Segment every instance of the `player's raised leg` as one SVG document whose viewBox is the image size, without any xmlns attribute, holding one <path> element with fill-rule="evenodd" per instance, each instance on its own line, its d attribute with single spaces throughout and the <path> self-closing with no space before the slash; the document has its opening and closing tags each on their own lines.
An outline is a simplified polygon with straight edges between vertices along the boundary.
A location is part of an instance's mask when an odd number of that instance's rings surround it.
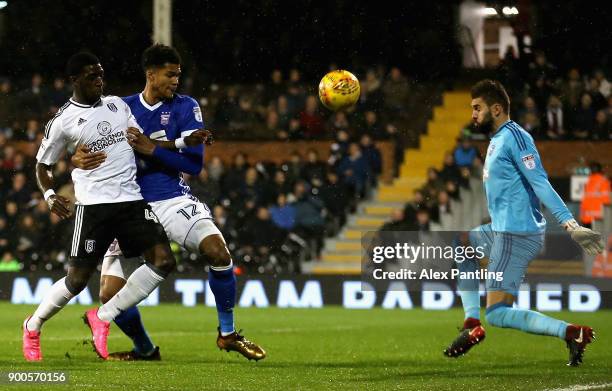
<svg viewBox="0 0 612 391">
<path fill-rule="evenodd" d="M 529 263 L 539 252 L 543 244 L 543 233 L 528 235 L 524 234 L 496 233 L 488 271 L 495 273 L 501 273 L 502 279 L 487 279 L 487 298 L 486 319 L 488 323 L 496 327 L 511 328 L 534 334 L 554 336 L 566 341 L 570 354 L 568 365 L 575 366 L 581 363 L 584 350 L 594 337 L 593 329 L 587 326 L 572 325 L 564 321 L 553 318 L 536 311 L 512 307 L 517 295 L 518 290 Z"/>
<path fill-rule="evenodd" d="M 167 276 L 176 267 L 176 262 L 169 246 L 167 237 L 162 226 L 158 222 L 157 218 L 148 205 L 143 201 L 137 201 L 126 206 L 121 212 L 117 232 L 117 238 L 122 249 L 127 258 L 134 258 L 142 253 L 146 262 L 132 273 L 122 288 L 108 301 L 97 309 L 88 310 L 84 316 L 86 324 L 91 328 L 93 343 L 97 354 L 104 359 L 108 358 L 107 341 L 111 321 L 115 319 L 123 311 L 137 304 L 149 295 Z"/>
<path fill-rule="evenodd" d="M 114 320 L 115 324 L 133 341 L 134 346 L 132 350 L 119 352 L 109 353 L 108 360 L 128 361 L 141 360 L 154 361 L 161 360 L 160 350 L 151 340 L 142 322 L 139 310 L 137 306 L 132 306 L 119 314 Z M 126 281 L 125 275 L 123 267 L 128 262 L 137 262 L 142 259 L 130 260 L 126 260 L 120 251 L 117 243 L 114 243 L 115 250 L 107 252 L 102 265 L 100 285 L 100 302 L 105 303 L 108 301 L 125 285 Z"/>
</svg>

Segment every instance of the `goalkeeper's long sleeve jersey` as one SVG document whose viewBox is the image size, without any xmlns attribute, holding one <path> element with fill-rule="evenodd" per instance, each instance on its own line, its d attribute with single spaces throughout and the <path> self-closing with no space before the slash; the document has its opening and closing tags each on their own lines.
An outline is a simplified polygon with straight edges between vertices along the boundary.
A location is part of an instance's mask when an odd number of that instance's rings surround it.
<svg viewBox="0 0 612 391">
<path fill-rule="evenodd" d="M 551 211 L 560 224 L 573 218 L 572 214 L 550 183 L 531 135 L 513 121 L 509 120 L 499 127 L 491 139 L 487 151 L 483 173 L 483 179 L 489 212 L 492 222 L 492 230 L 500 232 L 533 233 L 545 231 L 546 221 L 541 210 L 540 201 Z"/>
</svg>

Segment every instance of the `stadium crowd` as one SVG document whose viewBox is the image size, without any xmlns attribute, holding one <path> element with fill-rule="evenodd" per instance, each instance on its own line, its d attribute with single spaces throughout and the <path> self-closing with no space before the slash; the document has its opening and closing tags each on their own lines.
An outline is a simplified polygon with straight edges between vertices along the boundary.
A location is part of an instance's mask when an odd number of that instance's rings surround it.
<svg viewBox="0 0 612 391">
<path fill-rule="evenodd" d="M 498 72 L 512 99 L 511 116 L 537 139 L 562 140 L 612 140 L 612 85 L 603 69 L 596 69 L 592 72 L 585 72 L 575 67 L 570 67 L 566 74 L 548 61 L 545 52 L 539 50 L 526 65 L 516 58 L 514 51 L 510 46 L 499 67 Z"/>
<path fill-rule="evenodd" d="M 319 156 L 315 150 L 292 152 L 290 160 L 279 165 L 261 161 L 249 166 L 245 153 L 238 153 L 231 165 L 225 166 L 220 159 L 214 157 L 198 177 L 184 176 L 195 195 L 208 204 L 240 268 L 256 272 L 299 271 L 299 260 L 306 258 L 317 258 L 325 237 L 335 234 L 345 222 L 346 216 L 376 183 L 376 179 L 382 168 L 381 155 L 373 140 L 393 137 L 397 127 L 383 124 L 379 118 L 401 117 L 404 109 L 401 103 L 409 92 L 409 84 L 398 68 L 392 68 L 385 82 L 372 70 L 362 85 L 363 93 L 358 109 L 352 114 L 325 115 L 314 95 L 308 95 L 300 80 L 298 71 L 291 71 L 289 81 L 284 84 L 278 70 L 273 71 L 271 85 L 252 87 L 234 86 L 210 89 L 217 92 L 199 100 L 205 106 L 207 126 L 215 130 L 215 138 L 224 139 L 246 135 L 253 139 L 335 139 L 327 156 Z M 0 81 L 0 264 L 0 270 L 62 269 L 66 263 L 72 228 L 71 221 L 62 221 L 50 212 L 36 185 L 34 176 L 35 154 L 42 137 L 43 123 L 70 97 L 70 91 L 63 79 L 57 77 L 49 87 L 37 73 L 26 88 L 16 91 L 12 82 L 7 79 Z M 71 164 L 67 156 L 55 166 L 56 186 L 62 194 L 72 197 Z M 189 270 L 202 265 L 196 255 L 187 253 L 175 246 L 181 270 Z"/>
</svg>

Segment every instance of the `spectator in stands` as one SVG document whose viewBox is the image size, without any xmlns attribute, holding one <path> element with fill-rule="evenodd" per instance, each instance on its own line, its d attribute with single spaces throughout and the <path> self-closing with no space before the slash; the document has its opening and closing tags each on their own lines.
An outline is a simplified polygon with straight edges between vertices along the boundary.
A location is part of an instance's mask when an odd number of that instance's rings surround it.
<svg viewBox="0 0 612 391">
<path fill-rule="evenodd" d="M 599 110 L 596 114 L 594 127 L 592 136 L 594 140 L 612 140 L 612 121 L 608 115 L 605 110 Z"/>
<path fill-rule="evenodd" d="M 323 137 L 325 133 L 324 121 L 319 112 L 317 99 L 313 94 L 307 97 L 304 110 L 300 112 L 299 117 L 301 130 L 305 138 L 310 139 L 314 139 Z"/>
<path fill-rule="evenodd" d="M 549 99 L 545 114 L 545 129 L 547 138 L 555 140 L 564 138 L 566 134 L 565 125 L 565 118 L 561 100 L 555 95 L 551 95 Z"/>
<path fill-rule="evenodd" d="M 347 117 L 345 112 L 341 111 L 334 113 L 331 117 L 329 122 L 328 127 L 334 133 L 341 130 L 349 131 L 350 126 L 349 121 Z"/>
<path fill-rule="evenodd" d="M 437 205 L 438 203 L 439 215 L 440 215 L 444 213 L 451 213 L 450 198 L 447 192 L 445 191 L 440 191 L 438 194 Z"/>
<path fill-rule="evenodd" d="M 592 106 L 595 111 L 599 110 L 606 107 L 607 105 L 606 97 L 600 92 L 600 81 L 594 77 L 590 79 L 587 90 L 592 100 Z"/>
<path fill-rule="evenodd" d="M 55 112 L 62 106 L 67 102 L 71 94 L 70 90 L 67 87 L 64 79 L 60 77 L 56 77 L 53 82 L 53 87 L 49 93 L 50 111 Z"/>
<path fill-rule="evenodd" d="M 18 173 L 13 176 L 11 189 L 8 192 L 6 196 L 7 200 L 13 201 L 18 205 L 25 205 L 29 203 L 31 196 L 32 189 L 30 189 L 27 183 L 27 176 L 23 173 Z"/>
<path fill-rule="evenodd" d="M 378 117 L 375 111 L 368 110 L 364 114 L 364 121 L 360 133 L 365 134 L 371 135 L 374 139 L 379 140 L 386 139 L 389 135 L 383 131 L 382 127 L 379 122 Z"/>
<path fill-rule="evenodd" d="M 464 135 L 458 139 L 457 145 L 453 153 L 454 160 L 457 167 L 471 167 L 473 163 L 475 158 L 479 155 L 477 148 L 473 145 L 469 137 Z"/>
<path fill-rule="evenodd" d="M 286 236 L 286 232 L 275 225 L 270 218 L 270 212 L 266 207 L 261 206 L 257 208 L 256 215 L 248 220 L 240 231 L 240 242 L 243 247 L 251 248 L 250 253 L 259 256 L 267 256 L 272 252 L 277 251 L 280 245 Z"/>
<path fill-rule="evenodd" d="M 582 82 L 580 73 L 577 68 L 571 68 L 568 73 L 567 80 L 563 82 L 562 89 L 562 95 L 564 98 L 564 106 L 571 110 L 576 109 L 579 105 L 579 101 L 581 96 L 584 91 L 584 83 Z"/>
<path fill-rule="evenodd" d="M 274 137 L 281 139 L 288 139 L 288 133 L 286 129 L 282 129 L 279 124 L 279 116 L 277 112 L 273 109 L 267 111 L 266 118 L 266 123 L 264 135 L 263 139 Z"/>
<path fill-rule="evenodd" d="M 294 206 L 287 203 L 287 199 L 286 194 L 280 193 L 277 199 L 276 205 L 270 208 L 270 213 L 272 221 L 277 227 L 287 231 L 291 231 L 295 227 L 296 219 L 296 211 Z"/>
<path fill-rule="evenodd" d="M 604 205 L 610 205 L 610 198 L 611 186 L 610 181 L 603 173 L 601 164 L 597 162 L 592 162 L 590 165 L 590 174 L 584 188 L 584 192 L 580 207 L 580 219 L 583 226 L 587 227 L 591 227 L 594 220 L 602 218 Z"/>
<path fill-rule="evenodd" d="M 215 117 L 215 121 L 218 125 L 225 126 L 229 125 L 230 121 L 237 116 L 240 111 L 238 100 L 238 95 L 237 88 L 233 86 L 228 87 L 217 108 Z"/>
<path fill-rule="evenodd" d="M 290 160 L 285 164 L 286 170 L 287 181 L 293 186 L 301 177 L 303 170 L 304 163 L 303 162 L 302 157 L 299 152 L 294 150 L 290 155 Z"/>
<path fill-rule="evenodd" d="M 21 265 L 11 252 L 6 252 L 4 253 L 0 253 L 1 258 L 0 259 L 0 272 L 19 272 L 21 269 Z"/>
<path fill-rule="evenodd" d="M 36 270 L 40 259 L 40 255 L 39 252 L 45 239 L 43 235 L 43 231 L 39 228 L 37 223 L 34 219 L 31 214 L 27 213 L 20 218 L 17 231 L 15 238 L 16 240 L 16 254 L 18 259 L 23 260 L 31 271 Z"/>
<path fill-rule="evenodd" d="M 7 220 L 0 214 L 0 257 L 7 252 L 12 251 L 12 243 L 14 242 L 8 226 Z"/>
<path fill-rule="evenodd" d="M 0 79 L 0 133 L 4 133 L 9 126 L 11 126 L 14 120 L 17 113 L 17 104 L 10 80 L 6 79 Z"/>
<path fill-rule="evenodd" d="M 400 115 L 405 112 L 405 107 L 410 91 L 410 86 L 408 80 L 402 73 L 398 67 L 392 67 L 387 78 L 384 83 L 382 88 L 384 96 L 384 107 L 390 112 L 396 115 Z"/>
<path fill-rule="evenodd" d="M 271 74 L 270 78 L 270 82 L 265 86 L 264 103 L 265 105 L 269 105 L 272 102 L 276 101 L 280 95 L 284 94 L 286 87 L 283 81 L 283 77 L 282 73 L 280 69 L 274 69 Z"/>
<path fill-rule="evenodd" d="M 326 176 L 326 180 L 322 187 L 319 190 L 319 195 L 329 213 L 337 219 L 337 228 L 343 226 L 346 220 L 347 210 L 351 207 L 349 197 L 349 193 L 346 186 L 339 178 L 338 174 L 332 170 L 328 170 Z"/>
<path fill-rule="evenodd" d="M 441 170 L 439 171 L 438 176 L 442 182 L 453 181 L 457 182 L 460 176 L 460 172 L 459 169 L 455 163 L 454 154 L 450 152 L 446 152 L 444 156 L 443 166 Z"/>
<path fill-rule="evenodd" d="M 48 99 L 47 93 L 43 86 L 43 80 L 41 74 L 35 73 L 32 77 L 30 86 L 19 93 L 19 108 L 28 116 L 36 116 L 42 114 L 46 114 L 50 107 L 47 105 Z"/>
<path fill-rule="evenodd" d="M 257 205 L 261 205 L 263 203 L 264 193 L 263 181 L 259 177 L 258 170 L 254 167 L 250 167 L 246 170 L 244 180 L 241 187 L 240 194 L 240 199 L 250 199 L 255 201 Z"/>
<path fill-rule="evenodd" d="M 572 125 L 572 134 L 575 139 L 585 139 L 591 136 L 595 126 L 595 112 L 592 106 L 592 99 L 590 93 L 584 93 L 581 98 L 580 108 L 573 114 Z"/>
<path fill-rule="evenodd" d="M 290 121 L 296 114 L 289 111 L 288 101 L 286 95 L 280 95 L 277 100 L 276 110 L 279 118 L 278 123 L 279 128 L 286 130 L 288 130 L 290 126 Z"/>
<path fill-rule="evenodd" d="M 221 190 L 219 182 L 211 178 L 208 170 L 204 168 L 197 177 L 183 174 L 191 189 L 193 195 L 208 206 L 212 206 L 218 203 L 221 195 Z"/>
<path fill-rule="evenodd" d="M 239 152 L 234 157 L 233 165 L 231 166 L 223 177 L 222 186 L 221 186 L 223 194 L 233 201 L 238 199 L 239 193 L 243 183 L 244 178 L 248 165 L 245 153 Z"/>
<path fill-rule="evenodd" d="M 26 121 L 26 129 L 19 129 L 15 130 L 13 139 L 17 141 L 27 141 L 32 142 L 36 140 L 38 135 L 41 131 L 39 121 L 33 118 L 31 118 Z"/>
<path fill-rule="evenodd" d="M 307 159 L 305 164 L 303 165 L 301 177 L 305 180 L 312 184 L 316 187 L 320 187 L 324 183 L 327 169 L 327 165 L 320 160 L 318 152 L 314 149 L 309 149 L 307 152 Z"/>
<path fill-rule="evenodd" d="M 361 110 L 375 112 L 381 109 L 384 99 L 381 81 L 374 70 L 371 69 L 366 72 L 365 80 L 362 81 L 361 88 L 360 102 L 359 103 Z"/>
<path fill-rule="evenodd" d="M 529 132 L 533 135 L 537 135 L 540 130 L 540 114 L 534 99 L 528 96 L 524 101 L 524 106 L 519 112 L 519 122 L 525 130 Z"/>
<path fill-rule="evenodd" d="M 612 88 L 612 84 L 608 81 L 604 72 L 602 69 L 597 69 L 594 73 L 594 78 L 598 81 L 599 85 L 599 92 L 607 99 L 611 94 Z"/>
<path fill-rule="evenodd" d="M 541 77 L 536 81 L 534 85 L 530 87 L 529 94 L 535 101 L 539 112 L 545 112 L 547 108 L 547 105 L 552 94 L 552 88 L 548 85 L 543 77 Z"/>
<path fill-rule="evenodd" d="M 445 187 L 444 190 L 448 195 L 451 199 L 458 200 L 459 200 L 460 196 L 459 188 L 457 186 L 456 182 L 451 180 L 449 180 L 445 183 Z"/>
<path fill-rule="evenodd" d="M 330 158 L 329 156 L 328 164 L 335 167 L 348 155 L 348 151 L 350 142 L 350 138 L 348 132 L 341 130 L 336 133 L 336 138 L 335 142 L 331 145 L 330 149 Z"/>
<path fill-rule="evenodd" d="M 225 169 L 222 160 L 218 156 L 214 156 L 207 165 L 207 170 L 211 179 L 219 183 L 220 185 Z"/>
<path fill-rule="evenodd" d="M 380 151 L 373 142 L 372 138 L 369 134 L 365 134 L 361 136 L 360 141 L 361 152 L 367 163 L 369 168 L 369 184 L 375 187 L 377 183 L 378 176 L 382 173 L 382 156 Z"/>
<path fill-rule="evenodd" d="M 274 172 L 273 179 L 271 185 L 271 189 L 270 194 L 276 199 L 279 194 L 286 194 L 291 192 L 292 188 L 291 183 L 287 179 L 287 174 L 281 169 L 279 169 Z"/>
<path fill-rule="evenodd" d="M 423 207 L 419 207 L 421 208 L 418 208 L 416 214 L 417 230 L 420 231 L 425 232 L 430 231 L 430 214 L 429 209 Z"/>
<path fill-rule="evenodd" d="M 325 221 L 323 217 L 324 204 L 319 199 L 312 196 L 307 184 L 303 181 L 299 181 L 295 184 L 293 194 L 295 198 L 293 205 L 295 209 L 295 227 L 296 233 L 302 237 L 315 242 L 315 254 L 317 257 L 322 246 L 324 234 Z"/>
<path fill-rule="evenodd" d="M 531 85 L 535 84 L 539 80 L 543 80 L 546 85 L 551 86 L 556 76 L 556 70 L 554 66 L 550 63 L 548 61 L 544 52 L 542 51 L 537 51 L 535 54 L 534 61 L 529 64 L 529 78 Z"/>
<path fill-rule="evenodd" d="M 372 174 L 371 174 L 368 162 L 364 157 L 362 153 L 359 145 L 355 143 L 351 143 L 349 146 L 349 155 L 342 159 L 338 166 L 338 172 L 344 182 L 352 191 L 354 195 L 360 198 L 365 197 L 368 183 Z"/>
<path fill-rule="evenodd" d="M 289 73 L 289 79 L 287 93 L 288 104 L 289 110 L 293 115 L 297 115 L 301 111 L 305 104 L 306 99 L 306 95 L 302 86 L 301 77 L 299 70 L 295 69 L 291 69 Z"/>
<path fill-rule="evenodd" d="M 252 97 L 244 95 L 239 98 L 238 103 L 238 110 L 235 116 L 231 118 L 228 124 L 230 131 L 234 131 L 239 132 L 238 134 L 244 134 L 253 128 L 257 121 L 257 117 L 253 103 Z"/>
<path fill-rule="evenodd" d="M 400 208 L 396 208 L 392 210 L 389 221 L 388 221 L 381 227 L 379 231 L 385 232 L 394 231 L 410 231 L 416 229 L 416 224 L 412 221 L 408 221 L 405 219 L 404 210 Z"/>
</svg>

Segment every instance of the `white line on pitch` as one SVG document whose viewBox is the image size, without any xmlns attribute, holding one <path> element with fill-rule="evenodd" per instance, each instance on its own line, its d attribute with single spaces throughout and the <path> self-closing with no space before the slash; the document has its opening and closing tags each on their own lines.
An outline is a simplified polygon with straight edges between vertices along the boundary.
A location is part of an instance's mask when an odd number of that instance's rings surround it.
<svg viewBox="0 0 612 391">
<path fill-rule="evenodd" d="M 562 388 L 548 389 L 543 391 L 580 391 L 591 390 L 609 388 L 607 387 L 612 388 L 612 383 L 607 383 L 603 384 L 599 384 L 573 385 L 568 387 Z"/>
</svg>

